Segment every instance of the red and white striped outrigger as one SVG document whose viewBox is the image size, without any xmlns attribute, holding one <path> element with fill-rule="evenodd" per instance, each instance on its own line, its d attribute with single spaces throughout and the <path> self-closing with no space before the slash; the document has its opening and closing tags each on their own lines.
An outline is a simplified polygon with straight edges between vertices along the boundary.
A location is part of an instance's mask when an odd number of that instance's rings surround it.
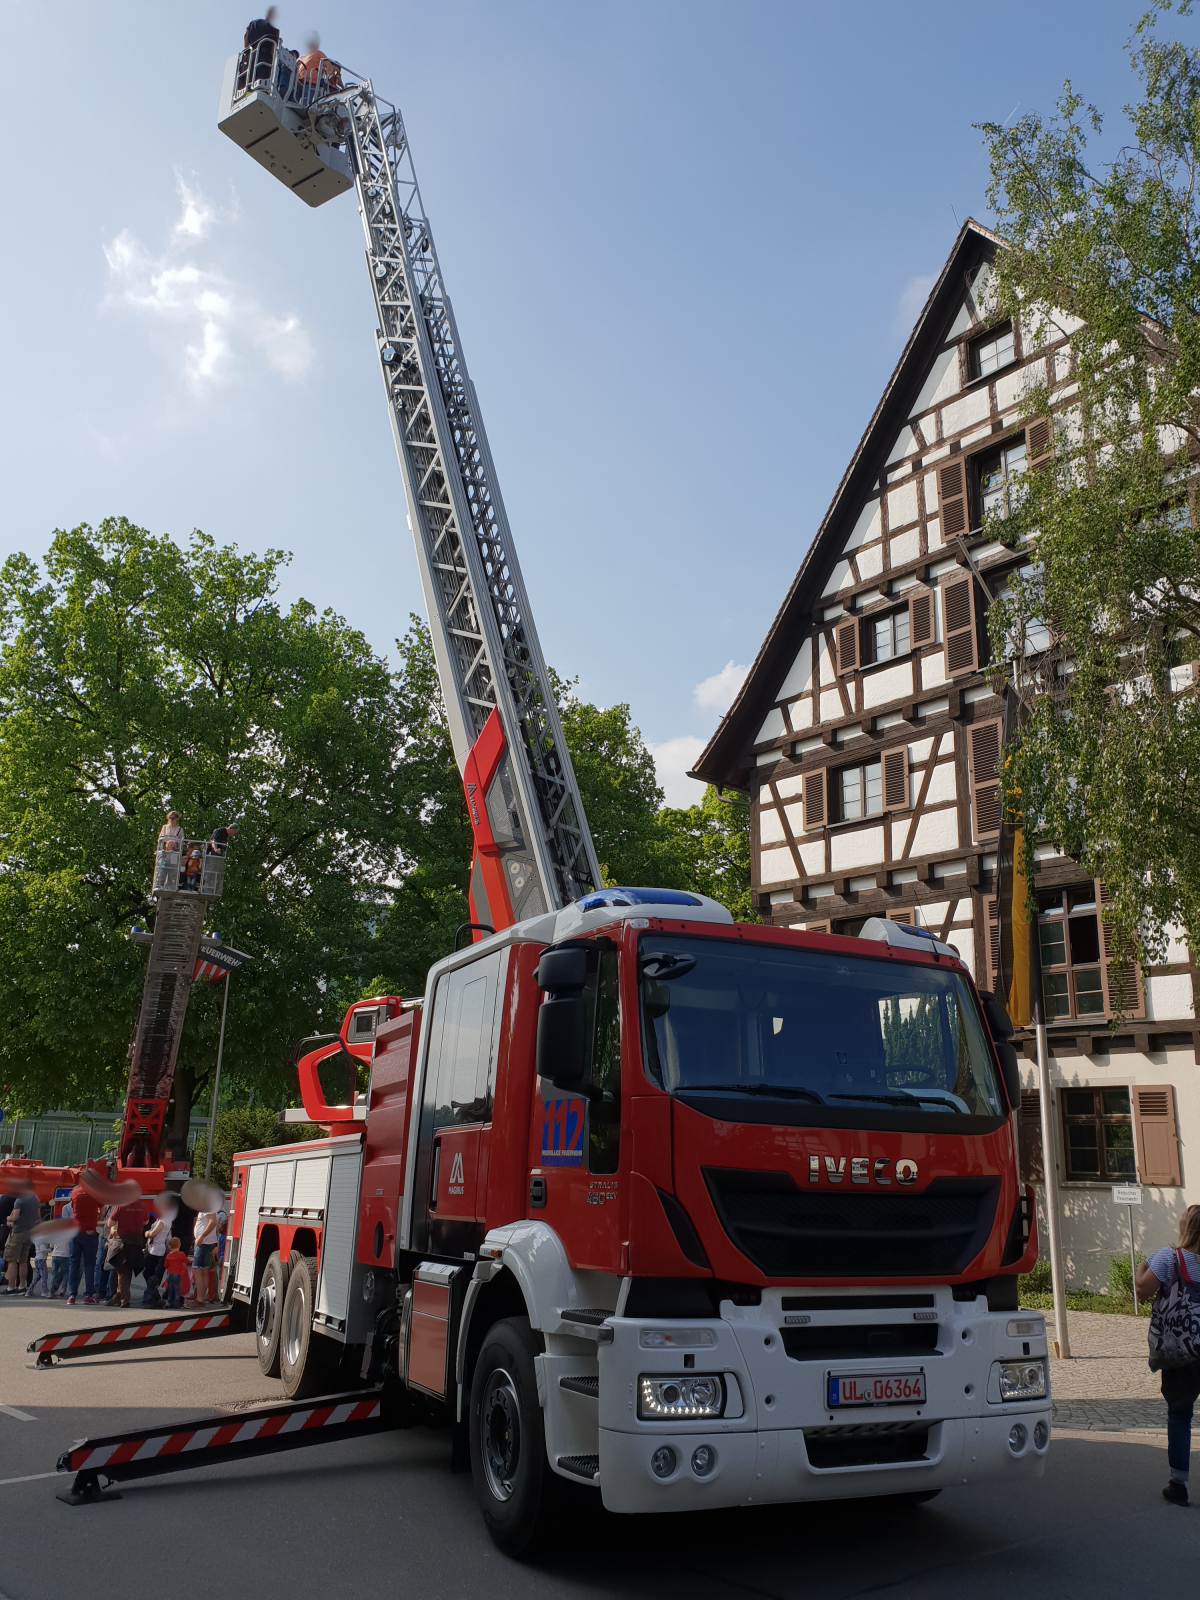
<svg viewBox="0 0 1200 1600">
<path fill-rule="evenodd" d="M 176 1423 L 83 1441 L 59 1457 L 57 1470 L 77 1473 L 70 1490 L 60 1493 L 57 1498 L 73 1505 L 92 1503 L 105 1498 L 119 1498 L 119 1492 L 102 1490 L 100 1480 L 119 1481 L 247 1459 L 257 1455 L 388 1431 L 398 1425 L 385 1406 L 381 1389 L 362 1390 L 257 1409 L 236 1416 L 209 1417 L 184 1424 Z"/>
<path fill-rule="evenodd" d="M 112 1348 L 127 1348 L 152 1342 L 159 1345 L 239 1333 L 245 1330 L 245 1308 L 237 1303 L 216 1311 L 51 1333 L 30 1342 L 26 1350 L 37 1354 L 37 1367 L 50 1367 L 58 1359 L 98 1354 Z"/>
</svg>

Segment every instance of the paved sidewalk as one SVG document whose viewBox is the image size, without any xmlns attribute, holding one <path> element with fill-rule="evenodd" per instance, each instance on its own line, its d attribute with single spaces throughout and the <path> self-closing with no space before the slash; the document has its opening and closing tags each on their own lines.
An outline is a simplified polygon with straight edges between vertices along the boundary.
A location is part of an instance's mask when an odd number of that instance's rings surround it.
<svg viewBox="0 0 1200 1600">
<path fill-rule="evenodd" d="M 1084 1432 L 1165 1431 L 1166 1414 L 1157 1376 L 1147 1365 L 1147 1320 L 1129 1315 L 1068 1311 L 1068 1330 L 1072 1354 L 1069 1360 L 1051 1360 L 1051 1381 L 1054 1426 Z M 1046 1313 L 1049 1335 L 1053 1332 L 1053 1313 Z"/>
</svg>

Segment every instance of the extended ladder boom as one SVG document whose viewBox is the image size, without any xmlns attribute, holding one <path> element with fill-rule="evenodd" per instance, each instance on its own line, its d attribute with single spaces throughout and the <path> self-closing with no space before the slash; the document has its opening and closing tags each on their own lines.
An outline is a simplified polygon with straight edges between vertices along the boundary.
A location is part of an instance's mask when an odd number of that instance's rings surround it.
<svg viewBox="0 0 1200 1600">
<path fill-rule="evenodd" d="M 312 206 L 345 189 L 352 172 L 367 240 L 367 259 L 378 315 L 377 348 L 455 754 L 463 779 L 476 845 L 471 887 L 472 916 L 495 927 L 566 904 L 600 886 L 600 873 L 524 586 L 475 394 L 466 366 L 399 111 L 376 96 L 370 84 L 327 59 L 305 75 L 281 45 L 246 49 L 228 66 L 219 126 Z"/>
</svg>

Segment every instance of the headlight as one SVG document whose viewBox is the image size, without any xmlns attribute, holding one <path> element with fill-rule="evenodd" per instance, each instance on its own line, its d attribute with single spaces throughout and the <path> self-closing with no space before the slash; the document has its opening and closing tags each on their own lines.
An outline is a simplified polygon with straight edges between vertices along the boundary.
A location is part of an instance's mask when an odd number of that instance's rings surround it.
<svg viewBox="0 0 1200 1600">
<path fill-rule="evenodd" d="M 641 1420 L 689 1420 L 719 1417 L 723 1412 L 725 1401 L 725 1384 L 719 1375 L 691 1374 L 667 1377 L 643 1374 L 639 1377 L 638 1394 L 638 1415 Z"/>
<path fill-rule="evenodd" d="M 1044 1397 L 1046 1393 L 1046 1372 L 1044 1360 L 1030 1360 L 1018 1362 L 1003 1362 L 998 1364 L 1000 1396 L 1003 1401 L 1010 1402 Z"/>
</svg>

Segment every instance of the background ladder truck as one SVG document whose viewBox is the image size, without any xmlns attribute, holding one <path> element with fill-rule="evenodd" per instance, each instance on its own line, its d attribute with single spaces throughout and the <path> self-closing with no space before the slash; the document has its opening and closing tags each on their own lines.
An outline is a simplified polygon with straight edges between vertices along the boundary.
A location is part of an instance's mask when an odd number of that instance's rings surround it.
<svg viewBox="0 0 1200 1600">
<path fill-rule="evenodd" d="M 335 1429 L 447 1424 L 493 1539 L 514 1555 L 534 1547 L 567 1485 L 592 1486 L 610 1510 L 635 1513 L 831 1498 L 927 1500 L 947 1486 L 1039 1477 L 1050 1437 L 1045 1321 L 1018 1311 L 1017 1278 L 1037 1257 L 1032 1191 L 1019 1183 L 1014 1123 L 1020 1083 L 1004 1010 L 977 990 L 955 951 L 919 930 L 872 918 L 855 939 L 733 922 L 728 910 L 697 893 L 601 887 L 399 116 L 347 70 L 324 58 L 316 71 L 269 41 L 229 62 L 220 127 L 311 205 L 357 187 L 379 320 L 377 343 L 446 698 L 475 833 L 473 942 L 431 967 L 423 1000 L 363 1000 L 298 1063 L 304 1112 L 325 1138 L 237 1155 L 222 1296 L 252 1311 L 262 1368 L 280 1372 L 289 1403 L 261 1412 L 82 1442 L 58 1463 L 76 1473 L 75 1498 L 94 1498 L 100 1482 L 201 1463 L 210 1443 L 225 1461 Z M 354 1081 L 370 1038 L 370 1079 L 364 1105 Z"/>
<path fill-rule="evenodd" d="M 203 931 L 211 904 L 222 897 L 226 855 L 206 841 L 184 841 L 176 848 L 168 848 L 160 841 L 156 849 L 151 891 L 158 907 L 152 934 L 136 928 L 130 937 L 149 946 L 146 974 L 134 1038 L 130 1050 L 130 1068 L 116 1160 L 95 1159 L 85 1164 L 120 1182 L 135 1177 L 144 1193 L 159 1193 L 171 1176 L 180 1182 L 188 1177 L 187 1152 L 179 1152 L 169 1167 L 161 1148 L 182 1029 L 198 959 L 223 960 L 225 948 L 206 939 Z M 0 1178 L 28 1178 L 41 1200 L 52 1201 L 56 1188 L 74 1184 L 82 1167 L 48 1167 L 39 1161 L 0 1161 Z M 199 858 L 199 871 L 191 882 L 182 868 L 190 856 Z"/>
</svg>

